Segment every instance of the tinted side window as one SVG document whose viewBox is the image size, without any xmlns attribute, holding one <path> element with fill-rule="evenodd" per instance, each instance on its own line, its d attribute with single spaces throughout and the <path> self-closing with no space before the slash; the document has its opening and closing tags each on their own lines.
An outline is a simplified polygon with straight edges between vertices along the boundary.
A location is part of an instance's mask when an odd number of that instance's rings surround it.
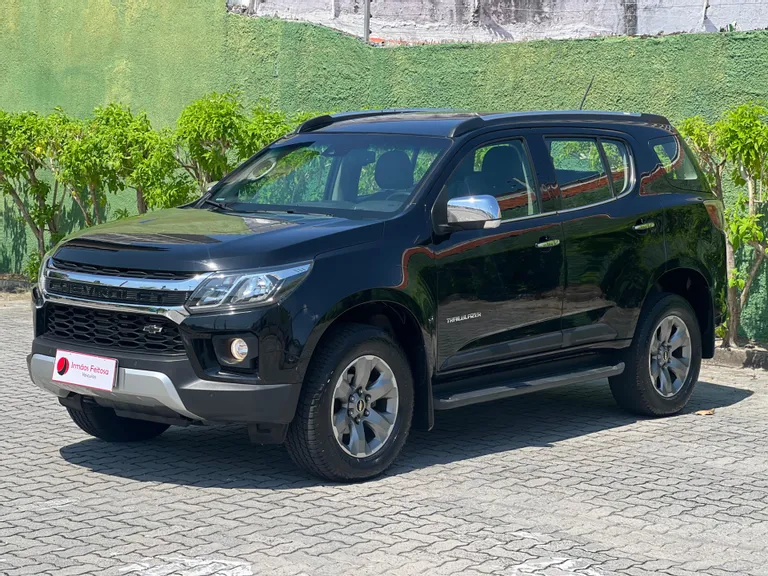
<svg viewBox="0 0 768 576">
<path fill-rule="evenodd" d="M 627 148 L 623 142 L 614 140 L 601 140 L 603 149 L 610 171 L 614 187 L 614 194 L 617 196 L 627 191 L 631 183 L 631 172 L 632 166 Z"/>
<path fill-rule="evenodd" d="M 649 144 L 656 155 L 660 165 L 665 174 L 665 179 L 672 185 L 678 188 L 693 190 L 708 190 L 708 186 L 695 161 L 691 156 L 685 144 L 675 137 L 670 136 L 651 140 Z"/>
<path fill-rule="evenodd" d="M 613 195 L 596 139 L 572 138 L 555 138 L 547 140 L 561 195 L 561 209 L 572 209 L 596 203 L 613 198 Z"/>
<path fill-rule="evenodd" d="M 502 213 L 502 219 L 518 218 L 538 214 L 539 210 L 532 169 L 523 140 L 516 139 L 496 143 L 476 149 L 465 157 L 451 176 L 446 184 L 448 199 L 466 196 L 493 195 L 499 203 Z"/>
</svg>

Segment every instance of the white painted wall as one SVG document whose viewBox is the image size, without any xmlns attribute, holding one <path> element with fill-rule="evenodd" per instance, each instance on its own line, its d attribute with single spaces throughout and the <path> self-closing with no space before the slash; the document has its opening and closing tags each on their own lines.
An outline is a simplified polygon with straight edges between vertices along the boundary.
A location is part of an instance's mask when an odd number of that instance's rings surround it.
<svg viewBox="0 0 768 576">
<path fill-rule="evenodd" d="M 715 31 L 734 23 L 737 30 L 768 29 L 768 0 L 371 0 L 371 36 L 390 42 L 514 41 L 547 38 L 570 38 L 612 35 L 654 35 L 663 33 Z M 231 10 L 251 13 L 257 16 L 275 16 L 287 19 L 304 20 L 328 26 L 358 36 L 362 34 L 364 0 L 227 0 Z"/>
</svg>

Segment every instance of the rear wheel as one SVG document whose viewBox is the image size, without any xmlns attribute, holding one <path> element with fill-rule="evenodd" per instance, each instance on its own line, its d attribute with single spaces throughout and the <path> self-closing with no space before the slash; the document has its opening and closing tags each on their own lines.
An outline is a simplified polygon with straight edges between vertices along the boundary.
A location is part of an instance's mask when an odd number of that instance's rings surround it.
<svg viewBox="0 0 768 576">
<path fill-rule="evenodd" d="M 81 405 L 82 409 L 67 408 L 70 417 L 82 430 L 93 436 L 109 442 L 124 442 L 148 440 L 162 434 L 170 425 L 153 422 L 117 416 L 113 409 L 103 407 L 88 399 L 84 399 Z"/>
<path fill-rule="evenodd" d="M 674 414 L 682 410 L 688 401 L 698 378 L 701 360 L 701 335 L 696 316 L 688 302 L 680 296 L 660 292 L 646 307 L 646 311 L 639 322 L 633 343 L 625 358 L 625 372 L 610 379 L 611 391 L 618 404 L 625 409 L 642 415 L 661 416 Z"/>
<path fill-rule="evenodd" d="M 288 431 L 286 444 L 293 461 L 314 474 L 330 480 L 345 481 L 363 480 L 376 476 L 389 467 L 401 451 L 410 429 L 413 407 L 413 382 L 410 367 L 404 353 L 385 331 L 372 326 L 349 324 L 336 329 L 316 352 L 306 378 L 296 416 Z"/>
</svg>

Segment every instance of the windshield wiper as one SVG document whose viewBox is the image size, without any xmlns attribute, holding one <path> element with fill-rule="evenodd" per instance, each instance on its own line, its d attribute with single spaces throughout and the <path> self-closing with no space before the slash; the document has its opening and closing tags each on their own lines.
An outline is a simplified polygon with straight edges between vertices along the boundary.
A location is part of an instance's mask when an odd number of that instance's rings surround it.
<svg viewBox="0 0 768 576">
<path fill-rule="evenodd" d="M 204 204 L 208 204 L 222 210 L 231 210 L 231 207 L 227 204 L 219 202 L 210 198 L 206 198 L 201 202 Z"/>
</svg>

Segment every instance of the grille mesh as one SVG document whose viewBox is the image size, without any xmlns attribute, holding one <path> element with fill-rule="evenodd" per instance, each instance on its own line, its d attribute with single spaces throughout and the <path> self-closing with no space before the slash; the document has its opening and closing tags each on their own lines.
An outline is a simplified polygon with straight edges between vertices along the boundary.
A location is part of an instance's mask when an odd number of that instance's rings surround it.
<svg viewBox="0 0 768 576">
<path fill-rule="evenodd" d="M 55 259 L 53 261 L 55 267 L 62 270 L 91 274 L 130 278 L 147 279 L 172 280 L 183 280 L 192 278 L 198 273 L 192 272 L 147 271 L 91 265 Z"/>
<path fill-rule="evenodd" d="M 177 325 L 163 316 L 153 316 L 58 305 L 47 304 L 45 316 L 45 336 L 58 341 L 78 343 L 109 349 L 157 354 L 179 354 L 185 351 Z M 152 334 L 144 330 L 149 324 L 163 329 L 157 334 Z"/>
</svg>

